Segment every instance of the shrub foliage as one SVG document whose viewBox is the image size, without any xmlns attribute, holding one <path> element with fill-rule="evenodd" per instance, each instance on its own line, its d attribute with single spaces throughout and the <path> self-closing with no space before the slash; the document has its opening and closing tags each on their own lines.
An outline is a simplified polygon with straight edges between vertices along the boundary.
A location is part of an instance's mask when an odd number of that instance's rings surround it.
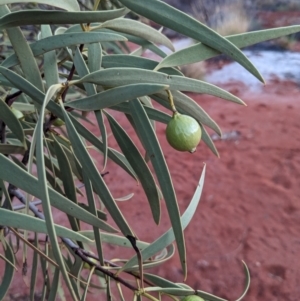
<svg viewBox="0 0 300 301">
<path fill-rule="evenodd" d="M 144 297 L 155 301 L 165 294 L 177 300 L 184 296 L 196 294 L 207 300 L 224 300 L 208 293 L 146 273 L 147 269 L 160 265 L 178 252 L 184 276 L 187 275 L 184 229 L 189 223 L 198 205 L 204 181 L 204 169 L 193 197 L 185 212 L 180 214 L 176 196 L 166 162 L 155 131 L 155 122 L 168 124 L 174 109 L 197 120 L 201 127 L 203 141 L 216 156 L 217 151 L 207 132 L 208 127 L 221 136 L 220 127 L 193 99 L 181 92 L 207 93 L 242 105 L 242 100 L 228 92 L 208 83 L 183 76 L 178 66 L 199 62 L 223 53 L 239 63 L 262 82 L 263 78 L 239 48 L 299 31 L 299 27 L 295 26 L 223 37 L 203 24 L 159 0 L 118 0 L 89 2 L 41 0 L 31 4 L 26 1 L 0 0 L 0 29 L 2 33 L 2 51 L 0 70 L 1 93 L 0 110 L 0 215 L 1 260 L 4 272 L 0 284 L 0 299 L 4 298 L 14 278 L 16 263 L 17 249 L 23 253 L 23 271 L 30 271 L 30 297 L 33 301 L 35 289 L 42 292 L 43 299 L 54 300 L 62 296 L 62 286 L 74 300 L 86 300 L 90 289 L 100 290 L 110 298 L 111 283 L 115 283 L 123 300 L 122 289 L 126 287 L 131 290 L 134 300 Z M 107 160 L 111 160 L 131 177 L 140 182 L 152 212 L 152 217 L 158 225 L 160 218 L 160 203 L 165 202 L 172 228 L 150 243 L 136 239 L 133 221 L 125 219 L 104 177 Z M 171 41 L 161 32 L 139 21 L 139 16 L 194 39 L 199 43 L 175 53 Z M 104 252 L 103 243 L 134 249 L 136 255 L 117 264 Z M 114 116 L 114 110 L 126 114 L 144 150 L 138 149 L 126 131 Z M 93 119 L 102 135 L 97 136 L 81 123 Z M 90 149 L 95 150 L 103 156 L 101 170 L 95 165 Z M 121 150 L 112 149 L 108 143 L 108 125 Z M 65 218 L 64 225 L 55 224 L 53 217 L 55 207 Z M 159 62 L 141 56 L 146 49 L 161 58 Z M 44 279 L 42 287 L 36 288 L 37 276 Z M 170 109 L 170 115 L 163 112 L 155 103 Z M 91 285 L 91 278 L 99 279 L 99 286 Z M 169 48 L 173 54 L 166 54 L 159 45 Z M 128 42 L 139 47 L 132 52 L 128 46 Z M 39 238 L 41 233 L 47 234 L 43 245 Z M 247 289 L 249 285 L 249 274 L 245 265 Z M 32 263 L 30 267 L 25 265 L 30 255 Z M 113 226 L 107 220 L 108 215 L 114 222 Z M 77 201 L 84 196 L 85 203 Z M 29 241 L 29 233 L 34 235 Z"/>
</svg>

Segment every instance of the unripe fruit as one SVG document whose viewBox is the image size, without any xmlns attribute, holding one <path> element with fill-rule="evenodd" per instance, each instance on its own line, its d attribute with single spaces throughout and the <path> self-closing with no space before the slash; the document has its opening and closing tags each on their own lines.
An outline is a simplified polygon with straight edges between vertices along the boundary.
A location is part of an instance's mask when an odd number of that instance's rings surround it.
<svg viewBox="0 0 300 301">
<path fill-rule="evenodd" d="M 85 262 L 84 261 L 83 268 L 84 269 L 91 270 L 92 267 L 89 263 Z M 91 262 L 96 263 L 94 264 L 98 264 L 98 261 L 97 260 L 93 258 L 89 258 Z"/>
<path fill-rule="evenodd" d="M 179 151 L 185 151 L 194 152 L 201 139 L 201 135 L 202 133 L 201 128 L 198 122 L 193 118 L 187 115 L 183 115 L 175 112 L 172 118 L 169 122 L 166 129 L 166 137 L 170 145 L 175 149 Z"/>
<path fill-rule="evenodd" d="M 195 295 L 188 295 L 190 296 L 186 296 L 180 301 L 205 301 L 204 299 L 199 296 Z"/>
<path fill-rule="evenodd" d="M 24 115 L 21 111 L 16 109 L 13 107 L 11 107 L 11 110 L 13 113 L 17 118 L 17 119 L 22 120 L 24 119 Z"/>
<path fill-rule="evenodd" d="M 52 124 L 55 126 L 60 127 L 64 125 L 65 125 L 65 123 L 62 119 L 58 118 L 56 118 L 53 122 Z"/>
</svg>

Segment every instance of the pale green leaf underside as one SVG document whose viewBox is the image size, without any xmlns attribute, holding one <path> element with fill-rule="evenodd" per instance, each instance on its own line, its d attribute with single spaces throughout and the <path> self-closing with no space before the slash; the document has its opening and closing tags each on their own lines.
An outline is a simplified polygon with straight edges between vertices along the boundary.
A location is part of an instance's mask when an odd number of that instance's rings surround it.
<svg viewBox="0 0 300 301">
<path fill-rule="evenodd" d="M 213 49 L 201 43 L 196 44 L 188 47 L 171 54 L 161 61 L 156 68 L 157 70 L 161 68 L 179 66 L 194 63 L 205 60 L 211 58 L 220 54 L 220 52 Z M 242 48 L 258 43 L 268 40 L 295 33 L 300 31 L 300 25 L 294 25 L 296 26 L 291 26 L 279 28 L 262 30 L 244 33 L 236 35 L 228 36 L 226 37 L 228 40 L 239 48 Z"/>
<path fill-rule="evenodd" d="M 134 99 L 141 96 L 154 94 L 169 87 L 167 85 L 151 84 L 131 84 L 129 85 L 117 87 L 85 98 L 83 98 L 70 102 L 66 103 L 65 107 L 66 106 L 74 108 L 80 110 L 85 111 L 98 110 L 106 108 L 121 103 L 125 101 Z"/>
</svg>

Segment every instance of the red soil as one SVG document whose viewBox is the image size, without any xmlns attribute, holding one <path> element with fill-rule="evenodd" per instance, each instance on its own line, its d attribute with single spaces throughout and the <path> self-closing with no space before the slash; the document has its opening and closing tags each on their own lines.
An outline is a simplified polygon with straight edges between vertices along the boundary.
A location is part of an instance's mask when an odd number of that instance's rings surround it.
<svg viewBox="0 0 300 301">
<path fill-rule="evenodd" d="M 300 276 L 300 240 L 299 236 L 300 228 L 300 155 L 299 88 L 291 83 L 272 83 L 259 94 L 248 93 L 245 87 L 237 83 L 226 87 L 231 92 L 241 97 L 249 105 L 245 107 L 204 95 L 193 95 L 194 99 L 218 122 L 224 132 L 237 131 L 241 134 L 233 140 L 215 140 L 221 159 L 216 158 L 202 142 L 194 154 L 176 152 L 168 145 L 164 135 L 165 125 L 158 124 L 157 129 L 158 135 L 169 166 L 178 198 L 181 212 L 187 207 L 197 185 L 204 162 L 208 165 L 202 198 L 194 218 L 185 232 L 188 263 L 188 277 L 186 283 L 196 289 L 203 290 L 233 300 L 239 297 L 244 287 L 244 277 L 241 260 L 247 262 L 251 275 L 251 288 L 244 300 L 248 301 L 261 300 L 299 300 L 300 296 L 299 280 Z M 154 240 L 170 226 L 164 204 L 162 204 L 162 217 L 160 226 L 156 227 L 152 219 L 144 193 L 139 186 L 112 162 L 108 162 L 106 170 L 110 172 L 105 178 L 115 198 L 134 192 L 132 200 L 119 203 L 121 209 L 140 239 L 150 242 Z M 173 281 L 184 282 L 177 255 L 154 272 Z M 7 300 L 17 300 L 16 295 L 22 295 L 28 291 L 20 276 L 14 280 Z M 117 248 L 108 246 L 105 250 L 105 258 L 110 259 L 127 255 L 126 251 L 121 253 Z M 124 126 L 129 133 L 133 135 L 133 130 L 120 112 L 116 117 Z M 108 142 L 111 147 L 117 147 L 111 135 Z M 98 291 L 88 299 L 99 300 Z M 102 160 L 100 155 L 97 159 L 100 169 Z"/>
</svg>

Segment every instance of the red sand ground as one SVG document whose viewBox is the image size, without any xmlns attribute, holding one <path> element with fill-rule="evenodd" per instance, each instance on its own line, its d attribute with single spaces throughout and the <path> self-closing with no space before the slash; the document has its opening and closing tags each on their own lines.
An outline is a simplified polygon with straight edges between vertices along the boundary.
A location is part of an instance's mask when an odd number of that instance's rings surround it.
<svg viewBox="0 0 300 301">
<path fill-rule="evenodd" d="M 203 290 L 231 300 L 237 299 L 243 290 L 244 278 L 241 260 L 246 262 L 250 270 L 252 279 L 250 290 L 244 300 L 248 301 L 261 300 L 279 300 L 292 301 L 300 299 L 300 263 L 299 259 L 300 247 L 300 184 L 300 156 L 299 88 L 291 83 L 274 82 L 266 87 L 261 94 L 248 93 L 244 85 L 235 84 L 225 87 L 231 92 L 241 97 L 249 105 L 245 107 L 204 95 L 194 95 L 195 100 L 218 122 L 224 133 L 238 130 L 241 136 L 233 140 L 219 140 L 215 142 L 220 154 L 220 159 L 216 158 L 202 142 L 195 154 L 176 152 L 167 143 L 164 135 L 165 125 L 158 125 L 157 130 L 170 170 L 178 197 L 181 212 L 186 208 L 194 192 L 204 163 L 208 164 L 203 195 L 195 216 L 185 232 L 188 258 L 188 274 L 187 283 L 194 288 Z M 150 242 L 170 226 L 164 204 L 160 228 L 156 227 L 151 218 L 148 204 L 140 187 L 112 162 L 108 162 L 106 170 L 110 172 L 105 178 L 114 196 L 119 197 L 135 192 L 133 199 L 119 204 L 127 219 L 134 220 L 131 224 L 140 239 Z M 160 275 L 176 282 L 182 282 L 183 278 L 176 254 L 172 260 L 155 270 Z M 28 291 L 24 282 L 15 280 L 6 300 L 21 300 L 17 297 Z M 115 247 L 106 247 L 107 260 L 121 255 Z M 119 112 L 116 116 L 130 133 L 134 132 Z M 117 147 L 111 135 L 108 142 L 111 147 Z M 88 300 L 100 300 L 97 293 Z M 101 160 L 99 156 L 98 161 L 101 166 Z"/>
</svg>

